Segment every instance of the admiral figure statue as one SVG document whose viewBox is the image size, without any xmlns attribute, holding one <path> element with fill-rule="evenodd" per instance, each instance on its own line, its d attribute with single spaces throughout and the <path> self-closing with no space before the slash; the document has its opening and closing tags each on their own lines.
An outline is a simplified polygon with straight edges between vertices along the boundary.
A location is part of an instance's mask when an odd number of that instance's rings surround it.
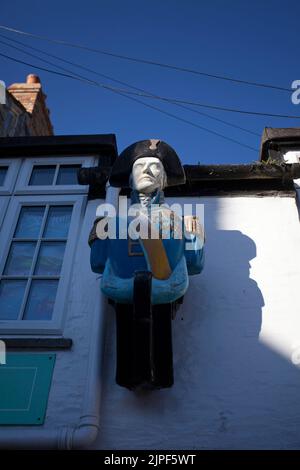
<svg viewBox="0 0 300 470">
<path fill-rule="evenodd" d="M 131 208 L 137 208 L 133 216 L 129 214 L 125 223 L 128 228 L 128 237 L 120 236 L 120 215 L 115 216 L 116 228 L 115 237 L 102 237 L 100 233 L 106 221 L 102 219 L 96 220 L 89 240 L 91 251 L 91 266 L 93 271 L 102 274 L 101 288 L 115 308 L 117 325 L 117 383 L 131 389 L 145 386 L 155 388 L 170 387 L 173 383 L 173 373 L 171 320 L 188 287 L 189 275 L 199 274 L 203 270 L 204 258 L 204 234 L 201 222 L 194 216 L 182 217 L 164 203 L 164 188 L 168 186 L 177 186 L 185 183 L 184 170 L 176 153 L 168 144 L 156 139 L 151 139 L 138 142 L 124 150 L 114 164 L 110 177 L 110 185 L 121 188 L 131 188 Z M 132 226 L 139 229 L 133 235 Z"/>
</svg>

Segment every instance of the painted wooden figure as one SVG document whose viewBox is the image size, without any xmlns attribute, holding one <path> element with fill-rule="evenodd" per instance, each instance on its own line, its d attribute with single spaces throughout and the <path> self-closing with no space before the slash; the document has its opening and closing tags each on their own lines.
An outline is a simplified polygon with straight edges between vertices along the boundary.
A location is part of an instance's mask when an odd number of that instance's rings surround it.
<svg viewBox="0 0 300 470">
<path fill-rule="evenodd" d="M 135 143 L 124 150 L 114 164 L 109 180 L 111 186 L 122 188 L 131 188 L 131 205 L 127 214 L 117 214 L 113 217 L 103 217 L 96 220 L 89 239 L 91 250 L 91 266 L 93 271 L 102 274 L 101 289 L 115 308 L 117 333 L 117 365 L 116 380 L 119 385 L 132 389 L 141 387 L 160 388 L 173 386 L 172 338 L 171 321 L 188 287 L 189 275 L 198 274 L 202 271 L 204 260 L 204 235 L 201 223 L 196 216 L 183 216 L 164 203 L 163 189 L 168 186 L 185 184 L 184 170 L 176 153 L 169 145 L 159 140 L 151 139 Z"/>
</svg>

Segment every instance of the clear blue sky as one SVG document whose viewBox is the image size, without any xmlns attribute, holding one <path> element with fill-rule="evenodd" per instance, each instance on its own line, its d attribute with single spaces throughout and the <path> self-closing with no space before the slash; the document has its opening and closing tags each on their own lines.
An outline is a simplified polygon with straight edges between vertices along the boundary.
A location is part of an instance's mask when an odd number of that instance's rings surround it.
<svg viewBox="0 0 300 470">
<path fill-rule="evenodd" d="M 118 53 L 195 69 L 210 73 L 230 76 L 241 79 L 270 83 L 289 88 L 293 80 L 300 79 L 299 54 L 299 24 L 300 0 L 253 0 L 249 1 L 231 0 L 86 0 L 82 2 L 67 0 L 38 1 L 34 0 L 15 0 L 1 3 L 1 24 L 41 35 L 77 43 Z M 196 128 L 170 118 L 110 92 L 43 72 L 27 66 L 10 62 L 0 56 L 0 78 L 8 84 L 23 81 L 28 73 L 39 73 L 46 94 L 56 134 L 87 134 L 116 133 L 119 151 L 133 142 L 147 138 L 159 138 L 174 146 L 184 163 L 245 163 L 259 159 L 257 153 Z M 264 112 L 299 115 L 300 107 L 291 104 L 290 93 L 247 86 L 126 61 L 18 36 L 0 31 L 0 33 L 68 59 L 157 94 L 216 105 Z M 145 101 L 200 125 L 259 149 L 260 138 L 166 103 L 144 99 Z M 300 121 L 234 114 L 197 108 L 206 113 L 261 134 L 264 127 L 296 127 Z M 39 61 L 0 44 L 0 52 L 43 66 Z M 114 85 L 104 78 L 102 82 Z M 88 75 L 101 82 L 99 77 Z"/>
</svg>

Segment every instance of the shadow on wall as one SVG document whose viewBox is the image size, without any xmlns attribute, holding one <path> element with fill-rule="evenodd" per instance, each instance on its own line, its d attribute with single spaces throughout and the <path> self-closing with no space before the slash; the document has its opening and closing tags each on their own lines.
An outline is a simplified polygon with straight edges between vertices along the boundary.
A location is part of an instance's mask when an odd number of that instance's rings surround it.
<svg viewBox="0 0 300 470">
<path fill-rule="evenodd" d="M 190 287 L 173 324 L 173 340 L 175 383 L 173 388 L 159 391 L 137 394 L 118 387 L 115 383 L 115 364 L 114 323 L 112 310 L 109 310 L 108 337 L 104 375 L 105 379 L 101 412 L 102 420 L 98 448 L 113 449 L 268 449 L 299 448 L 300 403 L 297 390 L 300 386 L 300 375 L 298 369 L 260 343 L 259 336 L 262 320 L 263 296 L 256 282 L 249 277 L 250 261 L 256 257 L 256 246 L 253 240 L 238 230 L 216 230 L 213 220 L 206 223 L 207 240 L 206 249 L 206 264 L 202 275 L 190 277 Z"/>
<path fill-rule="evenodd" d="M 195 424 L 190 426 L 198 437 L 193 439 L 195 448 L 275 448 L 299 448 L 299 441 L 297 429 L 300 423 L 300 406 L 297 390 L 300 385 L 300 374 L 297 368 L 260 342 L 259 337 L 262 321 L 263 296 L 256 282 L 249 276 L 250 261 L 256 257 L 256 246 L 253 240 L 238 230 L 211 230 L 206 245 L 206 265 L 202 280 L 191 278 L 190 288 L 186 296 L 184 306 L 174 328 L 175 360 L 175 381 L 180 382 L 181 403 L 185 412 Z"/>
<path fill-rule="evenodd" d="M 206 262 L 205 269 L 200 277 L 190 278 L 190 287 L 174 327 L 175 356 L 178 362 L 176 370 L 181 371 L 181 380 L 186 381 L 192 372 L 186 365 L 189 364 L 193 369 L 197 363 L 198 373 L 193 372 L 192 376 L 199 377 L 203 373 L 212 376 L 216 367 L 227 376 L 226 382 L 230 380 L 240 381 L 242 375 L 240 369 L 246 369 L 253 354 L 253 348 L 257 346 L 262 320 L 262 309 L 264 302 L 262 294 L 256 282 L 250 278 L 250 261 L 256 257 L 256 246 L 253 240 L 239 231 L 235 230 L 212 230 L 207 238 L 206 249 Z M 191 348 L 200 355 L 193 361 L 190 356 Z M 179 344 L 180 355 L 176 355 L 176 346 Z M 237 376 L 234 376 L 236 364 Z"/>
</svg>

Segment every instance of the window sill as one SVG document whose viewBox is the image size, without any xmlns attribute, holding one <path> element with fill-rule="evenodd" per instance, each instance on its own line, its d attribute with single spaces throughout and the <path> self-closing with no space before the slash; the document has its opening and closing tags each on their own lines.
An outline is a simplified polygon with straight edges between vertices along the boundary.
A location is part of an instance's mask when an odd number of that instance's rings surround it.
<svg viewBox="0 0 300 470">
<path fill-rule="evenodd" d="M 71 349 L 73 344 L 73 340 L 69 338 L 0 338 L 4 342 L 7 349 L 28 349 L 33 350 L 31 349 L 48 350 L 66 350 Z"/>
</svg>

